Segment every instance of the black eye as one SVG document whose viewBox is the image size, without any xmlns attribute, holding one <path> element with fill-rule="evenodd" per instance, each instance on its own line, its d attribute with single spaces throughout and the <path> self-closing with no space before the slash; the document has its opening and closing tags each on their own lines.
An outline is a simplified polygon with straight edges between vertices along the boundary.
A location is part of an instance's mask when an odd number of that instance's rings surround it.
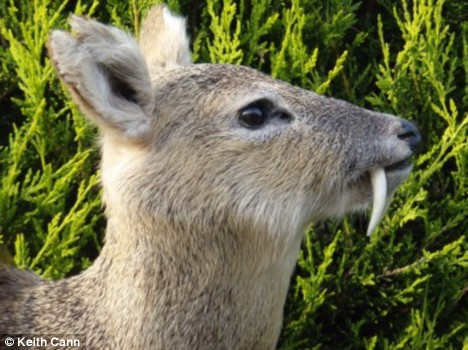
<svg viewBox="0 0 468 350">
<path fill-rule="evenodd" d="M 248 107 L 246 108 L 240 112 L 239 119 L 242 125 L 251 128 L 257 128 L 262 126 L 267 120 L 267 113 L 262 109 L 258 107 Z"/>
</svg>

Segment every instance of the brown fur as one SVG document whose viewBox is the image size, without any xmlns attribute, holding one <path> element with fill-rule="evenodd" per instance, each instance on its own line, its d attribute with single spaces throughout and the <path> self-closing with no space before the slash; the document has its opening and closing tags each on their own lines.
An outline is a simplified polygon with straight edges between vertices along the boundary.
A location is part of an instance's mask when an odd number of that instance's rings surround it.
<svg viewBox="0 0 468 350">
<path fill-rule="evenodd" d="M 188 41 L 183 20 L 172 15 L 161 5 L 151 11 L 142 31 L 141 52 L 136 42 L 118 29 L 74 16 L 71 23 L 77 36 L 58 31 L 51 34 L 50 51 L 58 73 L 84 112 L 100 127 L 102 150 L 102 179 L 108 222 L 105 245 L 100 256 L 89 269 L 75 277 L 55 282 L 41 280 L 28 272 L 4 269 L 0 274 L 0 329 L 5 333 L 86 334 L 89 349 L 274 349 L 280 332 L 284 302 L 304 230 L 311 222 L 367 207 L 373 197 L 368 174 L 371 168 L 390 166 L 412 155 L 407 139 L 403 139 L 404 121 L 395 117 L 362 109 L 345 102 L 321 96 L 274 79 L 250 68 L 229 65 L 189 64 Z M 254 130 L 239 122 L 239 114 L 249 105 L 259 100 L 266 101 L 269 118 L 266 124 Z M 389 194 L 393 193 L 409 172 L 409 167 L 401 171 L 387 171 Z M 280 118 L 282 112 L 287 112 L 290 118 Z"/>
</svg>

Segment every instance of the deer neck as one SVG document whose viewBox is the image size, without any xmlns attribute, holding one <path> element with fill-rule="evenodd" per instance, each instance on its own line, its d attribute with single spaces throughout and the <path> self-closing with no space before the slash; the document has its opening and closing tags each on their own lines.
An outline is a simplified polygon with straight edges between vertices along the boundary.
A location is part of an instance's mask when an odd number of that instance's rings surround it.
<svg viewBox="0 0 468 350">
<path fill-rule="evenodd" d="M 295 258 L 286 257 L 286 261 L 271 261 L 267 264 L 264 258 L 258 256 L 259 249 L 238 243 L 235 233 L 219 228 L 210 232 L 195 232 L 193 227 L 179 227 L 162 219 L 134 220 L 122 217 L 109 219 L 105 246 L 95 264 L 89 270 L 89 274 L 99 274 L 105 282 L 101 295 L 103 299 L 101 303 L 108 318 L 115 320 L 113 333 L 115 337 L 124 336 L 130 329 L 141 335 L 140 340 L 146 342 L 151 341 L 177 348 L 191 345 L 183 342 L 197 339 L 203 343 L 195 345 L 208 349 L 212 347 L 222 349 L 224 343 L 227 348 L 243 348 L 253 346 L 260 349 L 274 347 L 280 330 L 284 303 Z M 292 254 L 297 257 L 298 245 Z"/>
</svg>

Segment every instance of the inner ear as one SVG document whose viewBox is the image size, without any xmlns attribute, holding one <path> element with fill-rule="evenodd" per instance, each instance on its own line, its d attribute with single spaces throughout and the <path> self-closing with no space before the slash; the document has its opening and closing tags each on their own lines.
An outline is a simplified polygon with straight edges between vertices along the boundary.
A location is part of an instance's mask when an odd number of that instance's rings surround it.
<svg viewBox="0 0 468 350">
<path fill-rule="evenodd" d="M 101 64 L 99 66 L 100 71 L 104 74 L 109 84 L 112 93 L 120 98 L 132 103 L 137 104 L 139 103 L 137 96 L 138 96 L 137 91 L 129 84 L 128 80 L 122 79 L 113 72 L 107 67 Z"/>
</svg>

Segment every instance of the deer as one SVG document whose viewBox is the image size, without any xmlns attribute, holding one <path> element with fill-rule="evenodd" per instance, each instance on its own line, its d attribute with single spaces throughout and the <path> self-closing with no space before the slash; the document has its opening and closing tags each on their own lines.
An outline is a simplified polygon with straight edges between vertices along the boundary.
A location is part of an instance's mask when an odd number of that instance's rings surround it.
<svg viewBox="0 0 468 350">
<path fill-rule="evenodd" d="M 57 29 L 50 34 L 49 53 L 58 75 L 83 113 L 98 127 L 101 152 L 101 178 L 107 222 L 104 245 L 100 254 L 89 268 L 75 276 L 56 281 L 46 280 L 31 272 L 9 267 L 0 271 L 0 330 L 4 333 L 39 334 L 86 334 L 87 349 L 274 349 L 279 339 L 287 293 L 305 231 L 313 223 L 373 207 L 368 234 L 378 225 L 396 190 L 412 171 L 412 158 L 422 137 L 413 123 L 395 116 L 362 108 L 349 103 L 299 88 L 248 67 L 226 64 L 192 63 L 185 20 L 172 12 L 163 4 L 150 9 L 137 40 L 118 28 L 75 15 L 69 19 L 73 34 Z"/>
</svg>

